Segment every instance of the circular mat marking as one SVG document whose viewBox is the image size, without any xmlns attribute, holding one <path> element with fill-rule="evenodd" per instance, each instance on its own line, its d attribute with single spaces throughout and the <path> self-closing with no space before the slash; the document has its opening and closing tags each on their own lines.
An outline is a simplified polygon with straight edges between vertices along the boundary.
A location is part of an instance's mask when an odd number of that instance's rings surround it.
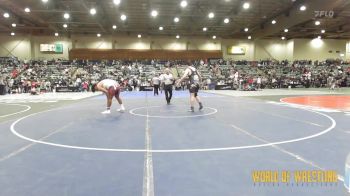
<svg viewBox="0 0 350 196">
<path fill-rule="evenodd" d="M 218 110 L 214 108 L 208 107 L 204 107 L 204 109 L 209 109 L 210 111 L 209 113 L 199 114 L 194 113 L 193 115 L 167 115 L 163 116 L 157 115 L 150 115 L 139 113 L 137 111 L 149 108 L 160 108 L 163 106 L 149 106 L 147 107 L 141 107 L 135 108 L 130 110 L 129 113 L 136 116 L 146 117 L 153 118 L 174 118 L 190 118 L 206 116 L 212 115 L 218 112 Z"/>
<path fill-rule="evenodd" d="M 0 103 L 1 104 L 11 106 L 17 106 L 26 107 L 26 109 L 22 110 L 21 111 L 8 114 L 4 115 L 0 115 L 0 118 L 2 118 L 18 114 L 23 113 L 31 109 L 31 107 L 27 105 L 15 104 Z"/>
<path fill-rule="evenodd" d="M 312 135 L 294 139 L 280 141 L 262 144 L 253 145 L 237 146 L 228 147 L 214 148 L 207 148 L 185 149 L 155 149 L 151 150 L 143 149 L 127 149 L 105 148 L 99 148 L 79 146 L 68 145 L 50 142 L 47 142 L 30 138 L 21 134 L 17 132 L 15 128 L 16 124 L 17 124 L 23 120 L 35 115 L 42 113 L 48 112 L 53 110 L 44 111 L 31 114 L 20 118 L 11 124 L 10 129 L 13 134 L 20 138 L 32 142 L 52 146 L 64 148 L 82 150 L 97 151 L 120 152 L 141 152 L 164 153 L 174 153 L 197 152 L 201 152 L 222 151 L 237 150 L 257 148 L 265 147 L 283 144 L 298 142 L 318 137 L 325 134 L 329 132 L 336 127 L 336 121 L 331 117 L 325 114 L 315 111 L 305 109 L 301 109 L 303 110 L 318 114 L 325 117 L 333 123 L 326 129 Z"/>
</svg>

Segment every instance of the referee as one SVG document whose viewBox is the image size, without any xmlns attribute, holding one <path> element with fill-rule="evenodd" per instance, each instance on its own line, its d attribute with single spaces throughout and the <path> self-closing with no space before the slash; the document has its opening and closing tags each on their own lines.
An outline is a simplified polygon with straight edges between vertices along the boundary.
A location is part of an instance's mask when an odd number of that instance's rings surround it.
<svg viewBox="0 0 350 196">
<path fill-rule="evenodd" d="M 158 74 L 156 74 L 152 79 L 152 84 L 154 88 L 154 96 L 157 95 L 159 95 L 160 81 L 160 77 L 159 79 Z"/>
<path fill-rule="evenodd" d="M 172 97 L 172 93 L 174 81 L 175 81 L 173 76 L 168 68 L 167 67 L 164 71 L 164 75 L 163 73 L 160 78 L 164 86 L 164 90 L 167 103 L 169 106 Z"/>
</svg>

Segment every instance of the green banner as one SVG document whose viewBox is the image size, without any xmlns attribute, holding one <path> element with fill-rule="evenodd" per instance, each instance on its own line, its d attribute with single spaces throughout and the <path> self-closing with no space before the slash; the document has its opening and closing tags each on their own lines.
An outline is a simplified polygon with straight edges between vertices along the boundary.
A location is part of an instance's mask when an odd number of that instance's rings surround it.
<svg viewBox="0 0 350 196">
<path fill-rule="evenodd" d="M 63 44 L 55 44 L 55 53 L 63 53 Z"/>
</svg>

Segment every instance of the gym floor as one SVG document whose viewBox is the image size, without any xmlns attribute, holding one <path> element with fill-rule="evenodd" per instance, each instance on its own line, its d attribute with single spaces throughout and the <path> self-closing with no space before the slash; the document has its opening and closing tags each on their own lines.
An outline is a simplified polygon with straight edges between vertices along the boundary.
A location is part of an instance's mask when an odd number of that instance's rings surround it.
<svg viewBox="0 0 350 196">
<path fill-rule="evenodd" d="M 101 95 L 77 100 L 63 100 L 43 102 L 0 102 L 0 196 L 36 196 L 40 195 L 61 196 L 65 195 L 80 196 L 112 195 L 133 196 L 140 195 L 175 196 L 282 195 L 349 195 L 343 185 L 345 160 L 350 148 L 349 109 L 350 97 L 343 93 L 320 95 L 285 96 L 281 95 L 253 97 L 230 95 L 231 91 L 219 92 L 200 92 L 205 107 L 203 111 L 188 112 L 188 92 L 175 92 L 171 105 L 166 105 L 164 95 L 154 96 L 152 92 L 125 92 L 121 94 L 127 111 L 120 114 L 116 110 L 119 106 L 114 101 L 111 115 L 100 114 L 105 108 L 105 97 Z M 303 184 L 291 183 L 253 183 L 252 172 L 258 170 L 290 171 L 303 170 L 335 170 L 338 175 L 338 183 L 307 183 Z"/>
</svg>

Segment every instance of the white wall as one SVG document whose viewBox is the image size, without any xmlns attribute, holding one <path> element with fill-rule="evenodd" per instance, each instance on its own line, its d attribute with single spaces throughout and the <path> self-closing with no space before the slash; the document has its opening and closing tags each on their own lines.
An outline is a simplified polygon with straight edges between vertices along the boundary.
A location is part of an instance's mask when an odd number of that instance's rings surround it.
<svg viewBox="0 0 350 196">
<path fill-rule="evenodd" d="M 188 49 L 191 50 L 221 50 L 221 40 L 206 39 L 200 38 L 200 39 L 191 37 L 193 38 L 188 38 Z"/>
<path fill-rule="evenodd" d="M 287 43 L 286 49 L 287 49 L 286 55 L 286 59 L 290 61 L 294 60 L 294 40 L 289 40 Z"/>
<path fill-rule="evenodd" d="M 350 41 L 348 41 L 346 45 L 346 51 L 345 58 L 348 60 L 350 60 Z"/>
<path fill-rule="evenodd" d="M 117 41 L 116 48 L 121 49 L 153 49 L 176 50 L 221 50 L 221 45 L 220 41 L 215 40 L 211 40 L 200 38 L 184 37 L 180 39 L 176 39 L 175 37 L 158 37 L 154 38 L 150 37 L 143 37 L 139 39 L 131 38 L 127 37 L 126 39 L 125 37 Z"/>
<path fill-rule="evenodd" d="M 185 40 L 169 39 L 171 40 L 163 39 L 162 40 L 158 40 L 154 41 L 154 46 L 158 46 L 159 47 L 154 47 L 151 49 L 157 49 L 174 50 L 186 50 L 187 48 L 187 41 Z"/>
<path fill-rule="evenodd" d="M 321 39 L 316 39 L 312 40 L 306 39 L 295 39 L 294 42 L 294 59 L 302 59 L 319 60 L 334 59 L 338 59 L 340 58 L 340 54 L 341 53 L 346 53 L 346 40 Z M 340 53 L 339 53 L 336 53 L 336 51 L 340 51 Z M 332 53 L 328 52 L 332 50 Z"/>
<path fill-rule="evenodd" d="M 70 39 L 75 48 L 79 48 L 98 49 L 112 49 L 112 41 L 110 37 L 103 37 L 99 38 L 95 36 L 94 37 L 90 36 L 75 36 Z"/>
<path fill-rule="evenodd" d="M 0 56 L 13 56 L 17 57 L 21 59 L 31 59 L 31 48 L 30 37 L 28 36 L 0 36 Z"/>
<path fill-rule="evenodd" d="M 144 38 L 125 37 L 114 37 L 113 36 L 112 41 L 114 44 L 114 49 L 136 49 L 143 50 L 150 49 L 150 41 L 146 38 L 142 37 Z"/>
<path fill-rule="evenodd" d="M 257 60 L 272 59 L 281 61 L 282 60 L 289 59 L 287 60 L 292 60 L 293 53 L 292 48 L 293 50 L 293 43 L 292 41 L 282 40 L 270 39 L 272 40 L 257 40 L 253 43 L 255 44 L 254 59 Z"/>
<path fill-rule="evenodd" d="M 182 37 L 178 39 L 169 36 L 136 38 L 133 36 L 103 36 L 100 38 L 93 36 L 76 35 L 71 38 L 64 37 L 44 36 L 26 36 L 18 35 L 14 36 L 4 35 L 0 35 L 0 56 L 15 56 L 21 59 L 47 59 L 58 58 L 69 59 L 69 49 L 76 48 L 107 49 L 140 49 L 144 50 L 151 49 L 180 50 L 222 50 L 225 59 L 242 60 L 250 60 L 273 59 L 282 60 L 286 59 L 290 60 L 299 59 L 324 60 L 330 58 L 341 58 L 339 53 L 345 53 L 344 59 L 350 60 L 350 40 L 332 40 L 328 39 L 320 40 L 319 43 L 308 39 L 299 39 L 284 41 L 279 39 L 259 40 L 218 39 L 215 40 L 203 37 Z M 59 44 L 63 44 L 63 54 L 46 53 L 40 52 L 40 44 Z M 244 55 L 231 55 L 227 54 L 227 46 L 237 46 L 244 47 L 246 51 Z M 329 49 L 334 52 L 329 53 Z M 341 51 L 337 54 L 335 51 Z"/>
</svg>

